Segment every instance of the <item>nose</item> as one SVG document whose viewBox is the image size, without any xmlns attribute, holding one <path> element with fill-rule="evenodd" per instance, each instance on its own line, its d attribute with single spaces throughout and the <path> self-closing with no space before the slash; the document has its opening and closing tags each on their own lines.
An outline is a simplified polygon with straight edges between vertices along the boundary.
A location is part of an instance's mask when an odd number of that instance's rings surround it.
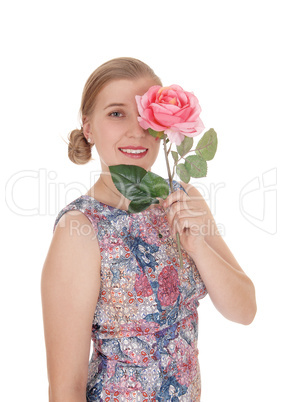
<svg viewBox="0 0 282 402">
<path fill-rule="evenodd" d="M 147 130 L 144 130 L 140 125 L 137 119 L 137 115 L 132 118 L 132 120 L 130 126 L 129 126 L 127 135 L 130 137 L 142 137 L 146 136 Z"/>
</svg>

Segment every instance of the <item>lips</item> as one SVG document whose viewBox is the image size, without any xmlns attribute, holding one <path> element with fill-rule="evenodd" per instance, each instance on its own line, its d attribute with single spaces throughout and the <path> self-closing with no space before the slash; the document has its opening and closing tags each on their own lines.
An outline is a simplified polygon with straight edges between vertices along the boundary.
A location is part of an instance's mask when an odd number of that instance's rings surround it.
<svg viewBox="0 0 282 402">
<path fill-rule="evenodd" d="M 146 148 L 138 146 L 139 147 L 133 146 L 127 146 L 125 147 L 120 147 L 119 149 L 125 156 L 136 159 L 144 157 L 147 153 L 148 152 L 148 148 Z"/>
</svg>

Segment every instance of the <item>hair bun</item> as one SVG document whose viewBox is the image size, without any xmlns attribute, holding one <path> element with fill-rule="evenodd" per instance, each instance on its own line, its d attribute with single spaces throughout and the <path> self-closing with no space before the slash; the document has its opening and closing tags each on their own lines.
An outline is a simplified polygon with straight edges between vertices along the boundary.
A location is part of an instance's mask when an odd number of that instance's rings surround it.
<svg viewBox="0 0 282 402">
<path fill-rule="evenodd" d="M 71 161 L 76 164 L 85 164 L 91 160 L 92 158 L 91 148 L 92 148 L 91 144 L 89 143 L 88 142 L 84 136 L 82 129 L 75 129 L 70 133 L 68 137 L 69 141 L 68 146 L 68 156 Z"/>
</svg>

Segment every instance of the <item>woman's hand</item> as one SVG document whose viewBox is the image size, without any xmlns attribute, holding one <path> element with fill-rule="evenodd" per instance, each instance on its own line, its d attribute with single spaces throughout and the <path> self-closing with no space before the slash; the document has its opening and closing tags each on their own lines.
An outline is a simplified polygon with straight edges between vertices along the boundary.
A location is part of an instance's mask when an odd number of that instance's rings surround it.
<svg viewBox="0 0 282 402">
<path fill-rule="evenodd" d="M 172 235 L 176 240 L 176 233 L 179 233 L 181 243 L 183 248 L 192 256 L 199 252 L 201 248 L 205 243 L 205 236 L 208 235 L 210 230 L 213 226 L 212 224 L 213 220 L 211 213 L 204 199 L 196 189 L 190 185 L 188 188 L 188 194 L 182 190 L 178 190 L 170 194 L 163 203 L 163 207 L 166 209 L 167 217 L 171 230 Z"/>
<path fill-rule="evenodd" d="M 254 318 L 256 311 L 256 302 L 254 285 L 242 269 L 219 233 L 218 229 L 210 210 L 208 206 L 198 190 L 191 185 L 187 185 L 186 192 L 180 190 L 176 191 L 169 195 L 163 203 L 163 207 L 167 209 L 167 216 L 173 237 L 178 231 L 182 246 L 193 259 L 209 293 L 211 299 L 218 310 L 227 318 L 233 321 L 245 324 L 250 324 Z"/>
</svg>

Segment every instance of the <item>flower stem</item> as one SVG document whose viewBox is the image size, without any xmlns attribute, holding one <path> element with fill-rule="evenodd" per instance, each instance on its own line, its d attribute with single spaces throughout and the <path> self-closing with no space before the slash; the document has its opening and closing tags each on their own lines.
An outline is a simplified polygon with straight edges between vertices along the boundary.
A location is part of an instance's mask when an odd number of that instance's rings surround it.
<svg viewBox="0 0 282 402">
<path fill-rule="evenodd" d="M 163 141 L 164 151 L 167 169 L 169 180 L 169 184 L 171 192 L 173 192 L 174 191 L 173 186 L 171 171 L 170 169 L 168 157 L 168 153 L 166 143 L 166 136 L 164 136 Z M 176 236 L 177 246 L 180 264 L 181 270 L 183 267 L 183 260 L 182 256 L 180 240 L 179 234 L 177 231 Z"/>
<path fill-rule="evenodd" d="M 163 144 L 165 157 L 167 169 L 169 181 L 169 184 L 171 192 L 175 191 L 173 189 L 172 177 L 170 169 L 168 157 L 168 153 L 166 144 L 166 140 L 167 136 L 164 136 L 163 140 Z"/>
</svg>

